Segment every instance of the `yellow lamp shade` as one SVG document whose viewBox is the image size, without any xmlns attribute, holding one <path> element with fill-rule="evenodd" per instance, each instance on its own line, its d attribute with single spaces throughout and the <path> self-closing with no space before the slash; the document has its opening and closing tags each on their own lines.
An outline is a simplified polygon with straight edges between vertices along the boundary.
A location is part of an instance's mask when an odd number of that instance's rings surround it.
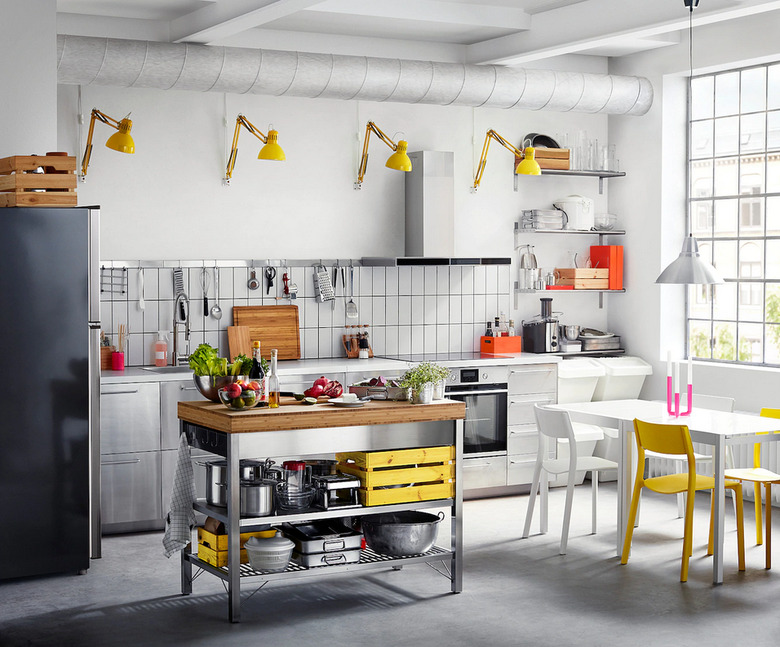
<svg viewBox="0 0 780 647">
<path fill-rule="evenodd" d="M 388 168 L 408 172 L 412 171 L 412 164 L 410 159 L 406 152 L 408 145 L 407 141 L 399 140 L 396 150 L 388 159 L 385 165 Z"/>
<path fill-rule="evenodd" d="M 258 155 L 258 159 L 277 161 L 285 161 L 286 157 L 282 148 L 278 143 L 278 131 L 272 130 L 268 130 L 267 142 L 261 149 Z"/>
<path fill-rule="evenodd" d="M 524 157 L 521 162 L 517 166 L 515 171 L 517 174 L 534 175 L 541 175 L 541 169 L 538 163 L 535 159 L 535 149 L 531 147 L 524 148 Z"/>
<path fill-rule="evenodd" d="M 111 149 L 120 152 L 131 154 L 135 151 L 134 141 L 130 134 L 132 126 L 132 121 L 126 118 L 120 121 L 117 133 L 113 134 L 106 142 L 106 146 Z"/>
</svg>

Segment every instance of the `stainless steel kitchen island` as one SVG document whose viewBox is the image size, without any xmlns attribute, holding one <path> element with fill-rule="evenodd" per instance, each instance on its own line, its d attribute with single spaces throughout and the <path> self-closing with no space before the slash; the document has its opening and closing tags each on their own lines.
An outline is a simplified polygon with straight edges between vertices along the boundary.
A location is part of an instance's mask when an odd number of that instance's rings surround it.
<svg viewBox="0 0 780 647">
<path fill-rule="evenodd" d="M 425 405 L 413 405 L 407 402 L 373 401 L 358 409 L 338 408 L 325 403 L 312 406 L 286 403 L 275 410 L 264 408 L 247 411 L 230 411 L 221 404 L 206 402 L 179 402 L 178 408 L 181 430 L 191 446 L 222 456 L 227 459 L 227 508 L 212 506 L 199 499 L 194 509 L 224 523 L 228 534 L 228 565 L 214 568 L 191 552 L 191 544 L 181 553 L 182 594 L 192 593 L 193 565 L 222 579 L 227 584 L 230 622 L 240 622 L 240 589 L 242 581 L 251 581 L 261 586 L 268 581 L 392 567 L 396 569 L 405 564 L 424 562 L 442 562 L 451 582 L 451 591 L 456 594 L 462 590 L 462 469 L 464 403 L 442 400 Z M 365 549 L 357 563 L 307 569 L 292 563 L 282 572 L 255 571 L 247 564 L 240 564 L 240 528 L 263 524 L 278 524 L 345 516 L 344 510 L 311 510 L 300 513 L 248 518 L 240 517 L 239 459 L 278 456 L 307 456 L 340 452 L 417 448 L 449 444 L 455 448 L 454 494 L 451 498 L 352 508 L 345 513 L 347 517 L 414 509 L 451 507 L 451 529 L 449 550 L 436 546 L 423 555 L 390 557 Z"/>
</svg>

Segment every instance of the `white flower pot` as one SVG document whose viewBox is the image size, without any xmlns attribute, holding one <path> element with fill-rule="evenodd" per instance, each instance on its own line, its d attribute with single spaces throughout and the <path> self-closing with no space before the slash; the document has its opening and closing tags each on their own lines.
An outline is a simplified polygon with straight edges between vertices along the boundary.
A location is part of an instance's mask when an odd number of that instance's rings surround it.
<svg viewBox="0 0 780 647">
<path fill-rule="evenodd" d="M 421 390 L 413 390 L 413 403 L 418 404 L 426 404 L 431 403 L 433 399 L 434 387 L 433 383 L 428 383 L 423 386 Z"/>
</svg>

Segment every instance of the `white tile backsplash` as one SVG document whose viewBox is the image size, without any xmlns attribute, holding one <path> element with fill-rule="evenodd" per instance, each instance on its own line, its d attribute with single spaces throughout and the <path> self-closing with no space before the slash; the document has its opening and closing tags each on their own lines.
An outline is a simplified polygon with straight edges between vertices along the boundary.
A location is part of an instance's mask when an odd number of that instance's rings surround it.
<svg viewBox="0 0 780 647">
<path fill-rule="evenodd" d="M 354 267 L 354 298 L 359 314 L 358 319 L 346 319 L 345 306 L 350 291 L 349 268 L 344 288 L 338 275 L 335 303 L 318 303 L 314 297 L 312 266 L 278 267 L 271 294 L 267 294 L 263 265 L 256 265 L 256 278 L 262 283 L 258 290 L 247 289 L 250 267 L 225 263 L 219 265 L 221 320 L 210 317 L 210 309 L 216 302 L 214 275 L 216 268 L 212 259 L 191 267 L 184 267 L 185 289 L 190 300 L 191 351 L 204 342 L 217 347 L 221 354 L 227 354 L 227 327 L 233 324 L 232 309 L 236 305 L 298 305 L 301 328 L 301 355 L 305 358 L 343 357 L 345 353 L 341 339 L 346 325 L 369 324 L 372 347 L 376 355 L 391 354 L 472 351 L 478 348 L 478 337 L 484 333 L 485 322 L 502 312 L 510 314 L 510 266 L 450 266 Z M 170 261 L 163 267 L 127 267 L 128 289 L 124 294 L 101 293 L 101 312 L 103 328 L 115 344 L 119 323 L 127 324 L 130 332 L 126 365 L 148 365 L 153 363 L 152 345 L 159 329 L 169 332 L 169 352 L 172 352 L 173 295 L 173 268 L 179 261 Z M 275 299 L 283 294 L 283 275 L 286 270 L 298 287 L 298 298 L 292 301 Z M 204 315 L 201 276 L 204 269 L 207 277 L 208 310 Z M 144 272 L 144 310 L 139 309 L 139 276 Z"/>
</svg>

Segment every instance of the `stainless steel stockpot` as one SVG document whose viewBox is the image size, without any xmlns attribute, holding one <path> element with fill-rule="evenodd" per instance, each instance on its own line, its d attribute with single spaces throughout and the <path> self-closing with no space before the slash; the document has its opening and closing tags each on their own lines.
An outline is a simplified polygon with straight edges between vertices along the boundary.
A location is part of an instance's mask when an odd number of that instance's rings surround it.
<svg viewBox="0 0 780 647">
<path fill-rule="evenodd" d="M 223 507 L 227 507 L 227 460 L 197 461 L 197 464 L 206 467 L 206 498 L 208 504 Z M 255 480 L 262 474 L 262 463 L 249 459 L 242 459 L 240 462 L 239 477 L 242 480 Z"/>
<path fill-rule="evenodd" d="M 261 479 L 257 480 L 245 480 L 241 482 L 240 491 L 240 515 L 247 517 L 258 517 L 270 515 L 273 511 L 273 493 L 277 482 L 270 479 Z"/>
</svg>

